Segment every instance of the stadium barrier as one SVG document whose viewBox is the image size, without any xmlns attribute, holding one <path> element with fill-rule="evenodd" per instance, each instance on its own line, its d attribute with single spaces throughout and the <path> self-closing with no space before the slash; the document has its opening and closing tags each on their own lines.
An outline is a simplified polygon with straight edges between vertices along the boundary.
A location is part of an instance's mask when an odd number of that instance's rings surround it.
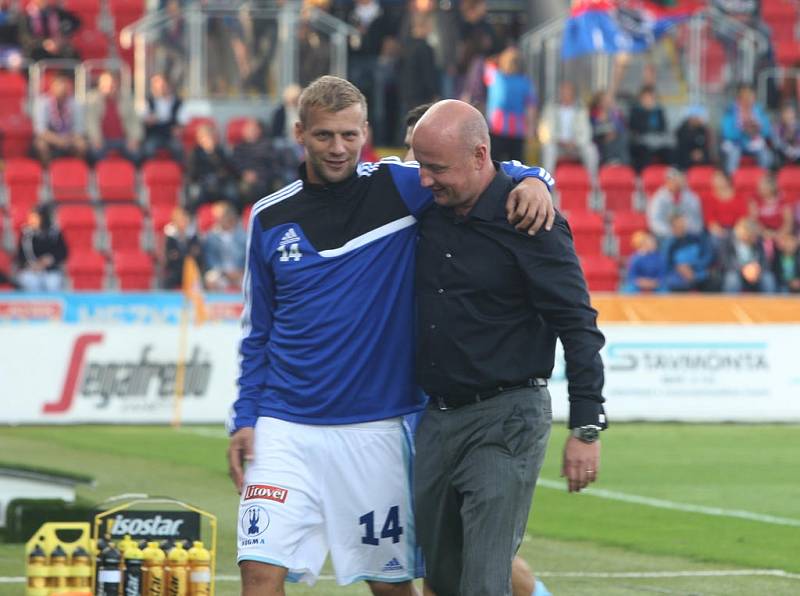
<svg viewBox="0 0 800 596">
<path fill-rule="evenodd" d="M 800 422 L 800 375 L 794 351 L 800 340 L 800 301 L 789 297 L 667 296 L 624 296 L 598 295 L 593 298 L 607 342 L 605 348 L 607 410 L 611 420 Z M 180 293 L 72 294 L 42 295 L 0 294 L 0 385 L 3 397 L 0 424 L 170 423 L 173 418 L 183 297 Z M 208 295 L 205 301 L 206 323 L 189 327 L 182 418 L 184 423 L 222 423 L 236 393 L 239 299 L 236 295 Z M 559 353 L 550 386 L 554 418 L 564 420 L 568 410 L 564 357 Z"/>
</svg>

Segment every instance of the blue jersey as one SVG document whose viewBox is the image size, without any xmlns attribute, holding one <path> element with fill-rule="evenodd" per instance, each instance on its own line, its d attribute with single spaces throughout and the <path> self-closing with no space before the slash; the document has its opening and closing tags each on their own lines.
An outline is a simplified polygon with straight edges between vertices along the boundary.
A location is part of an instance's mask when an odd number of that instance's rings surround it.
<svg viewBox="0 0 800 596">
<path fill-rule="evenodd" d="M 239 395 L 234 405 L 229 430 L 254 425 L 259 415 L 308 424 L 347 424 L 401 416 L 422 409 L 425 400 L 414 379 L 414 271 L 417 219 L 432 202 L 431 192 L 420 187 L 418 165 L 390 159 L 374 164 L 362 164 L 347 180 L 322 187 L 308 182 L 306 176 L 256 203 L 251 215 L 244 283 L 243 335 L 240 347 Z M 516 177 L 535 176 L 552 185 L 552 177 L 543 169 L 504 163 L 504 169 Z"/>
</svg>

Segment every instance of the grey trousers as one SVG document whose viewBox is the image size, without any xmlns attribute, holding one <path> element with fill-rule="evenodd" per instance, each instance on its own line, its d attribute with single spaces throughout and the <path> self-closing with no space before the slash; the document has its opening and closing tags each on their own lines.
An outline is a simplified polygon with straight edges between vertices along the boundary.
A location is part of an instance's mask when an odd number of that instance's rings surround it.
<svg viewBox="0 0 800 596">
<path fill-rule="evenodd" d="M 511 594 L 511 562 L 523 539 L 537 478 L 545 455 L 552 419 L 550 395 L 546 388 L 525 388 L 512 391 L 487 401 L 447 411 L 429 409 L 424 414 L 416 433 L 415 485 L 415 501 L 417 536 L 425 558 L 426 580 L 438 596 L 502 596 Z"/>
</svg>

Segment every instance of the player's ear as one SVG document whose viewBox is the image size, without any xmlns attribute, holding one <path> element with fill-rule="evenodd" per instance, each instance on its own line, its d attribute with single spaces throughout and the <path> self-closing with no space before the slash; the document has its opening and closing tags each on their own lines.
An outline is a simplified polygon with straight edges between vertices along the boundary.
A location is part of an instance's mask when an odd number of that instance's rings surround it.
<svg viewBox="0 0 800 596">
<path fill-rule="evenodd" d="M 303 139 L 304 127 L 302 122 L 299 119 L 294 125 L 294 133 L 295 139 L 300 145 L 304 145 Z"/>
<path fill-rule="evenodd" d="M 487 161 L 490 160 L 489 150 L 488 146 L 484 143 L 480 143 L 475 146 L 473 153 L 473 157 L 475 161 L 476 169 L 482 169 Z"/>
</svg>

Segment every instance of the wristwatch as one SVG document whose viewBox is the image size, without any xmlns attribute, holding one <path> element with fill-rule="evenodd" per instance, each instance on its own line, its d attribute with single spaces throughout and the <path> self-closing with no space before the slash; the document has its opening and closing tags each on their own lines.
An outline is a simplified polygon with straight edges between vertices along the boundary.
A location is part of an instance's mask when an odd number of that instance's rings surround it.
<svg viewBox="0 0 800 596">
<path fill-rule="evenodd" d="M 599 438 L 599 434 L 602 429 L 600 426 L 592 425 L 583 425 L 585 426 L 576 427 L 571 430 L 572 436 L 585 443 L 590 444 L 596 442 Z"/>
</svg>

